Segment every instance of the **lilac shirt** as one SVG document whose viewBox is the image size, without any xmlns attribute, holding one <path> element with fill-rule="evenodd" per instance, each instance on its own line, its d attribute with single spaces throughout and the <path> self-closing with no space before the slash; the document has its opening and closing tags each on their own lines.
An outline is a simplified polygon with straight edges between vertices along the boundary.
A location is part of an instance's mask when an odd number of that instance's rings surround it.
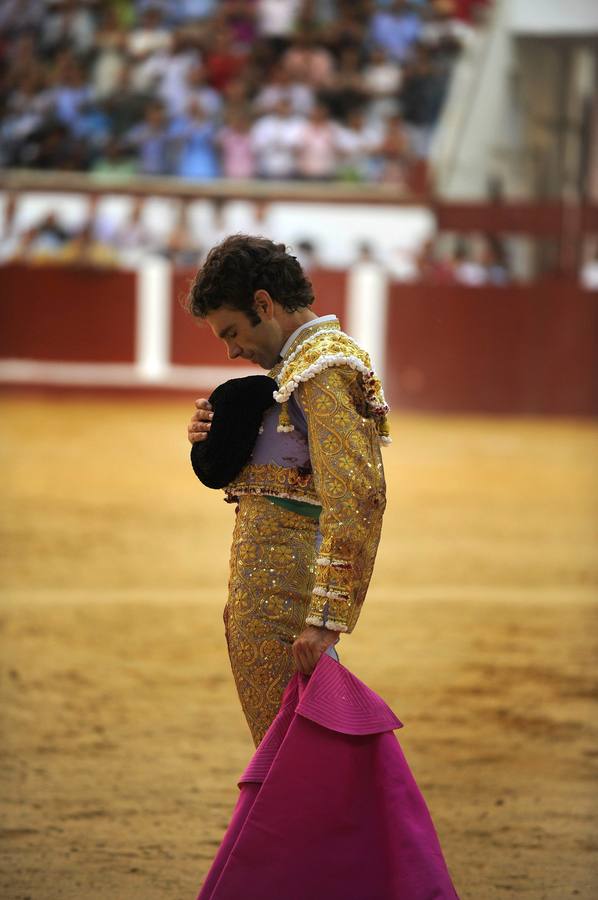
<svg viewBox="0 0 598 900">
<path fill-rule="evenodd" d="M 289 416 L 295 430 L 291 432 L 281 433 L 277 432 L 277 428 L 281 407 L 278 403 L 268 409 L 265 414 L 262 422 L 263 432 L 259 434 L 249 462 L 255 465 L 275 464 L 284 467 L 310 468 L 310 460 L 307 431 L 307 421 L 298 401 L 293 394 L 288 401 Z"/>
</svg>

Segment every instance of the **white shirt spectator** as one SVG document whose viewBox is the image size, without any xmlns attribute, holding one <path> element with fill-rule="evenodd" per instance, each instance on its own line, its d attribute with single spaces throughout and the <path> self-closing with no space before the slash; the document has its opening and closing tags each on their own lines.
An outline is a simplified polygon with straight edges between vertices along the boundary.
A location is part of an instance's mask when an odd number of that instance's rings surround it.
<svg viewBox="0 0 598 900">
<path fill-rule="evenodd" d="M 388 57 L 382 49 L 375 50 L 371 61 L 364 69 L 363 76 L 365 85 L 370 92 L 375 95 L 382 96 L 398 91 L 401 81 L 401 69 L 398 63 L 388 58 Z"/>
<path fill-rule="evenodd" d="M 456 264 L 454 269 L 456 281 L 460 284 L 475 287 L 484 285 L 488 281 L 486 268 L 480 263 L 473 260 L 465 260 Z"/>
<path fill-rule="evenodd" d="M 297 168 L 297 155 L 300 143 L 304 119 L 291 115 L 287 104 L 281 103 L 276 111 L 257 120 L 251 131 L 251 141 L 257 162 L 258 175 L 268 178 L 291 178 L 295 176 Z"/>
<path fill-rule="evenodd" d="M 255 107 L 258 112 L 266 113 L 272 111 L 281 101 L 288 100 L 294 114 L 299 115 L 308 115 L 314 104 L 314 92 L 308 85 L 297 82 L 292 82 L 288 85 L 276 84 L 265 85 L 258 94 L 255 100 Z"/>
<path fill-rule="evenodd" d="M 143 58 L 154 53 L 162 51 L 169 51 L 171 46 L 171 37 L 169 33 L 166 29 L 137 29 L 130 33 L 128 44 L 128 50 L 132 57 L 137 58 Z"/>
<path fill-rule="evenodd" d="M 188 83 L 189 72 L 200 62 L 199 52 L 193 50 L 189 50 L 167 55 L 161 58 L 160 72 L 158 76 L 158 95 L 163 102 L 170 116 L 180 116 L 187 110 L 190 101 Z"/>
<path fill-rule="evenodd" d="M 372 156 L 381 144 L 384 134 L 384 130 L 381 122 L 366 122 L 361 112 L 355 111 L 351 115 L 347 124 L 339 127 L 338 146 L 343 156 L 344 164 L 362 178 L 368 178 L 372 164 Z"/>
<path fill-rule="evenodd" d="M 258 0 L 257 7 L 257 15 L 258 27 L 260 35 L 266 37 L 286 37 L 292 32 L 296 16 L 300 9 L 300 0 Z"/>
<path fill-rule="evenodd" d="M 373 50 L 371 61 L 365 68 L 363 74 L 363 81 L 365 88 L 370 96 L 370 102 L 368 112 L 372 118 L 386 118 L 397 113 L 398 107 L 397 97 L 402 79 L 402 70 L 397 62 L 389 58 L 381 47 Z"/>
</svg>

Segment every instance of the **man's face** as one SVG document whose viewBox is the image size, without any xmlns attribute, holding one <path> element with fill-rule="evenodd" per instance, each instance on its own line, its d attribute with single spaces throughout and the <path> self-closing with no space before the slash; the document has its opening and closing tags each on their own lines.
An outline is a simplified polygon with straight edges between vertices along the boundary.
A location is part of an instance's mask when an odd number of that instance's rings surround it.
<svg viewBox="0 0 598 900">
<path fill-rule="evenodd" d="M 250 361 L 268 371 L 275 365 L 284 342 L 282 332 L 278 323 L 274 317 L 267 317 L 258 308 L 257 313 L 260 317 L 260 323 L 254 326 L 243 311 L 225 307 L 221 307 L 207 314 L 206 319 L 214 334 L 226 344 L 229 359 L 242 358 Z"/>
</svg>

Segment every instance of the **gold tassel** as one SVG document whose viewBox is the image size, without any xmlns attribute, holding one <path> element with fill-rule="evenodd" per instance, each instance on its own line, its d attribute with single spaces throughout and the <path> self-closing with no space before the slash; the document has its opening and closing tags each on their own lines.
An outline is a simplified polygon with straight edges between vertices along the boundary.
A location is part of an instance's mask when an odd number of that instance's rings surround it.
<svg viewBox="0 0 598 900">
<path fill-rule="evenodd" d="M 294 431 L 294 427 L 290 419 L 288 407 L 288 401 L 284 401 L 281 405 L 278 424 L 277 428 L 277 432 L 282 433 L 290 432 Z"/>
</svg>

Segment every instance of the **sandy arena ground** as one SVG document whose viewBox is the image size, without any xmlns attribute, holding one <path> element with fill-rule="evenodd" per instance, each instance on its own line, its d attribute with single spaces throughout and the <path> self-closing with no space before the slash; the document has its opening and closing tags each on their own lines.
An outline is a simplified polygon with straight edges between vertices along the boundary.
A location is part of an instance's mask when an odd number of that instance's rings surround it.
<svg viewBox="0 0 598 900">
<path fill-rule="evenodd" d="M 233 509 L 193 479 L 184 434 L 191 406 L 178 401 L 11 399 L 2 401 L 2 580 L 1 635 L 2 795 L 0 897 L 9 900 L 193 900 L 223 833 L 237 795 L 236 780 L 253 751 L 228 669 L 222 622 Z M 386 699 L 405 724 L 399 738 L 433 815 L 461 900 L 598 898 L 598 695 L 596 674 L 598 554 L 598 427 L 587 422 L 399 416 L 393 420 L 395 444 L 385 452 L 389 502 L 376 573 L 357 630 L 341 642 L 342 661 Z"/>
</svg>

